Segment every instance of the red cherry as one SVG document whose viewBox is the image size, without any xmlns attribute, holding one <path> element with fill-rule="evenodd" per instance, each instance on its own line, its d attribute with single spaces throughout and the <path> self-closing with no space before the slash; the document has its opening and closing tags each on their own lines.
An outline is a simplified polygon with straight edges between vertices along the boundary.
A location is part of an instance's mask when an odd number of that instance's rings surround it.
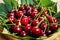
<svg viewBox="0 0 60 40">
<path fill-rule="evenodd" d="M 39 19 L 39 21 L 43 20 L 43 17 L 39 17 L 38 21 Z"/>
<path fill-rule="evenodd" d="M 58 25 L 55 23 L 54 22 L 51 26 L 53 30 L 57 30 L 58 29 Z"/>
<path fill-rule="evenodd" d="M 12 26 L 12 30 L 17 33 L 20 33 L 22 30 L 21 26 Z"/>
<path fill-rule="evenodd" d="M 32 7 L 28 7 L 27 10 L 28 12 L 28 10 L 32 11 Z"/>
<path fill-rule="evenodd" d="M 15 19 L 14 16 L 11 16 L 8 18 L 9 20 L 8 24 L 9 23 L 13 23 Z"/>
<path fill-rule="evenodd" d="M 46 32 L 45 32 L 47 36 L 51 34 L 53 32 L 49 29 L 46 29 Z"/>
<path fill-rule="evenodd" d="M 43 31 L 47 26 L 46 23 L 42 23 L 40 27 Z"/>
<path fill-rule="evenodd" d="M 45 32 L 41 31 L 40 36 L 46 36 Z"/>
<path fill-rule="evenodd" d="M 22 7 L 19 7 L 19 11 L 21 11 L 25 10 L 24 6 L 20 6 Z"/>
<path fill-rule="evenodd" d="M 28 6 L 28 5 L 24 5 L 24 8 L 27 12 Z"/>
<path fill-rule="evenodd" d="M 40 12 L 41 11 L 41 7 L 40 6 L 37 10 Z"/>
<path fill-rule="evenodd" d="M 37 9 L 33 9 L 32 13 L 31 14 L 32 18 L 33 17 L 37 14 L 38 14 L 38 10 Z"/>
<path fill-rule="evenodd" d="M 28 24 L 25 26 L 25 30 L 28 34 L 32 28 L 30 24 Z"/>
<path fill-rule="evenodd" d="M 23 17 L 21 21 L 21 24 L 26 25 L 29 23 L 29 18 L 27 17 Z"/>
<path fill-rule="evenodd" d="M 33 8 L 37 5 L 34 4 L 29 5 Z"/>
<path fill-rule="evenodd" d="M 14 16 L 14 12 L 9 12 L 8 17 L 13 16 Z"/>
<path fill-rule="evenodd" d="M 54 22 L 51 20 L 53 20 L 52 16 L 47 16 L 47 18 L 49 22 Z"/>
<path fill-rule="evenodd" d="M 55 23 L 57 23 L 57 20 L 54 16 L 53 21 Z"/>
<path fill-rule="evenodd" d="M 26 32 L 25 31 L 21 31 L 20 36 L 24 37 L 25 35 L 26 37 Z"/>
<path fill-rule="evenodd" d="M 43 12 L 44 14 L 48 14 L 48 10 L 44 10 Z"/>
<path fill-rule="evenodd" d="M 41 33 L 41 29 L 36 27 L 33 27 L 32 29 L 32 33 L 35 34 L 39 35 Z"/>
<path fill-rule="evenodd" d="M 37 20 L 32 20 L 32 25 L 35 26 L 40 22 Z"/>
<path fill-rule="evenodd" d="M 23 12 L 22 11 L 18 11 L 15 15 L 16 15 L 16 17 L 20 18 L 23 14 Z"/>
<path fill-rule="evenodd" d="M 16 19 L 18 20 L 15 20 L 15 23 L 18 25 L 22 25 L 20 23 L 20 19 Z"/>
</svg>

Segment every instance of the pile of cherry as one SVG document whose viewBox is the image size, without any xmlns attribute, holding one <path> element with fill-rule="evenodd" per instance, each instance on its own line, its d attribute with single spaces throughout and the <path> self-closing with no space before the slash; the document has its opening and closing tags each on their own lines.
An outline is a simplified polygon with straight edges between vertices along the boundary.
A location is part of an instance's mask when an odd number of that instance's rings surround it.
<svg viewBox="0 0 60 40">
<path fill-rule="evenodd" d="M 40 7 L 37 9 L 33 8 L 36 6 L 34 5 L 29 6 L 25 5 L 23 6 L 21 5 L 16 12 L 16 10 L 15 10 L 8 13 L 8 19 L 9 19 L 8 23 L 11 24 L 17 24 L 13 26 L 12 25 L 10 29 L 14 32 L 19 34 L 19 35 L 23 37 L 27 35 L 34 37 L 45 36 L 47 36 L 55 32 L 58 28 L 58 23 L 56 18 L 51 16 L 49 13 L 49 10 L 48 9 L 42 10 L 42 7 Z"/>
</svg>

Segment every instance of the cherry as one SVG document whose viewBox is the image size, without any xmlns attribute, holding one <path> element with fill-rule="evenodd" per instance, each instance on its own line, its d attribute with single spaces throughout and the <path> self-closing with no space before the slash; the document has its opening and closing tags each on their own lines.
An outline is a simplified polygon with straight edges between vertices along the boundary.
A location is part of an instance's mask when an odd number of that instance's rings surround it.
<svg viewBox="0 0 60 40">
<path fill-rule="evenodd" d="M 26 37 L 26 32 L 25 31 L 21 31 L 20 36 L 24 37 L 25 35 Z"/>
<path fill-rule="evenodd" d="M 23 14 L 23 12 L 22 11 L 18 11 L 15 15 L 16 15 L 16 17 L 20 18 Z"/>
<path fill-rule="evenodd" d="M 40 12 L 41 11 L 41 7 L 40 6 L 37 10 Z"/>
<path fill-rule="evenodd" d="M 53 32 L 51 30 L 47 28 L 45 33 L 46 33 L 47 36 L 51 34 Z"/>
<path fill-rule="evenodd" d="M 28 12 L 28 10 L 32 11 L 33 8 L 29 6 L 27 9 Z"/>
<path fill-rule="evenodd" d="M 21 24 L 26 25 L 29 23 L 29 18 L 27 17 L 23 17 L 21 21 Z"/>
<path fill-rule="evenodd" d="M 15 20 L 14 16 L 11 16 L 8 18 L 9 20 L 8 24 L 9 23 L 13 23 L 14 19 Z"/>
<path fill-rule="evenodd" d="M 56 23 L 52 23 L 54 24 L 51 24 L 51 26 L 53 30 L 57 30 L 58 29 L 58 25 Z"/>
<path fill-rule="evenodd" d="M 22 25 L 20 23 L 20 19 L 16 19 L 18 20 L 15 20 L 15 23 L 18 25 Z"/>
<path fill-rule="evenodd" d="M 32 30 L 33 34 L 35 34 L 39 35 L 41 33 L 41 29 L 37 27 L 33 27 Z"/>
<path fill-rule="evenodd" d="M 28 5 L 24 5 L 24 8 L 27 12 L 28 6 Z"/>
<path fill-rule="evenodd" d="M 33 8 L 35 8 L 36 5 L 34 4 L 29 5 Z"/>
<path fill-rule="evenodd" d="M 32 28 L 33 27 L 29 24 L 28 23 L 25 27 L 25 30 L 28 34 Z"/>
<path fill-rule="evenodd" d="M 19 11 L 21 11 L 25 10 L 24 6 L 20 6 L 19 9 Z"/>
<path fill-rule="evenodd" d="M 43 17 L 39 17 L 38 19 L 39 21 L 43 20 Z"/>
<path fill-rule="evenodd" d="M 30 10 L 27 11 L 27 16 L 31 16 L 32 11 Z"/>
<path fill-rule="evenodd" d="M 48 10 L 44 10 L 43 12 L 44 14 L 48 14 Z"/>
<path fill-rule="evenodd" d="M 47 18 L 50 23 L 54 21 L 51 20 L 53 20 L 52 16 L 47 16 Z"/>
<path fill-rule="evenodd" d="M 20 33 L 22 30 L 21 26 L 13 26 L 10 28 L 14 31 L 12 32 Z"/>
<path fill-rule="evenodd" d="M 38 15 L 38 10 L 37 9 L 33 9 L 31 15 L 33 18 L 37 13 Z"/>
<path fill-rule="evenodd" d="M 8 17 L 13 16 L 14 16 L 14 12 L 9 12 Z"/>
<path fill-rule="evenodd" d="M 42 23 L 40 27 L 43 31 L 47 26 L 46 23 Z"/>
<path fill-rule="evenodd" d="M 32 20 L 32 25 L 35 26 L 40 22 L 37 20 Z"/>
<path fill-rule="evenodd" d="M 40 36 L 46 36 L 45 32 L 41 31 Z"/>
<path fill-rule="evenodd" d="M 53 22 L 56 23 L 57 23 L 57 19 L 54 17 L 53 18 Z"/>
</svg>

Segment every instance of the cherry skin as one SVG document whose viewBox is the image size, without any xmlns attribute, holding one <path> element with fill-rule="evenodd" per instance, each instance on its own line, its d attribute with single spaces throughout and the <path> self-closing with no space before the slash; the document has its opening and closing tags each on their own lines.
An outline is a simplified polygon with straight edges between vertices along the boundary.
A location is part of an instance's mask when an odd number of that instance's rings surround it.
<svg viewBox="0 0 60 40">
<path fill-rule="evenodd" d="M 53 32 L 51 30 L 47 28 L 45 33 L 46 33 L 47 36 L 51 34 Z"/>
<path fill-rule="evenodd" d="M 23 12 L 22 11 L 18 11 L 15 15 L 16 15 L 16 17 L 20 18 L 23 14 Z"/>
<path fill-rule="evenodd" d="M 21 31 L 20 36 L 24 37 L 25 35 L 26 37 L 26 32 L 25 31 Z"/>
<path fill-rule="evenodd" d="M 44 10 L 43 12 L 44 14 L 48 14 L 48 10 Z"/>
<path fill-rule="evenodd" d="M 32 28 L 33 27 L 29 24 L 28 23 L 25 27 L 25 30 L 28 34 Z"/>
<path fill-rule="evenodd" d="M 21 25 L 20 22 L 21 24 L 20 19 L 16 19 L 18 20 L 15 20 L 15 22 L 17 25 Z"/>
<path fill-rule="evenodd" d="M 40 36 L 46 36 L 45 32 L 43 32 L 43 29 L 40 34 Z"/>
<path fill-rule="evenodd" d="M 43 31 L 47 26 L 46 23 L 43 22 L 40 27 Z"/>
<path fill-rule="evenodd" d="M 54 16 L 53 21 L 55 23 L 57 23 L 57 20 Z"/>
<path fill-rule="evenodd" d="M 10 28 L 14 31 L 12 32 L 20 33 L 22 30 L 21 26 L 13 26 Z"/>
<path fill-rule="evenodd" d="M 39 21 L 43 20 L 43 17 L 39 17 L 38 19 Z"/>
<path fill-rule="evenodd" d="M 32 33 L 35 34 L 39 35 L 41 33 L 41 29 L 36 27 L 33 27 L 32 29 Z"/>
<path fill-rule="evenodd" d="M 33 9 L 31 15 L 33 18 L 37 13 L 38 15 L 38 10 L 37 9 Z"/>
<path fill-rule="evenodd" d="M 52 16 L 47 16 L 48 21 L 51 23 L 54 21 L 51 20 L 53 20 Z"/>
<path fill-rule="evenodd" d="M 9 19 L 8 23 L 13 23 L 15 19 L 14 16 L 11 16 L 7 19 Z"/>
<path fill-rule="evenodd" d="M 26 25 L 29 23 L 29 18 L 27 17 L 23 17 L 21 21 L 21 24 Z"/>
<path fill-rule="evenodd" d="M 37 10 L 40 12 L 42 8 L 40 6 Z"/>
<path fill-rule="evenodd" d="M 58 25 L 55 23 L 54 22 L 51 26 L 53 30 L 57 30 L 58 29 Z"/>
<path fill-rule="evenodd" d="M 37 20 L 32 20 L 32 25 L 35 26 L 40 22 Z"/>
<path fill-rule="evenodd" d="M 19 11 L 21 11 L 25 10 L 24 6 L 20 6 L 22 7 L 19 7 Z"/>
<path fill-rule="evenodd" d="M 14 12 L 9 12 L 8 16 L 7 14 L 8 17 L 13 16 L 14 16 Z"/>
</svg>

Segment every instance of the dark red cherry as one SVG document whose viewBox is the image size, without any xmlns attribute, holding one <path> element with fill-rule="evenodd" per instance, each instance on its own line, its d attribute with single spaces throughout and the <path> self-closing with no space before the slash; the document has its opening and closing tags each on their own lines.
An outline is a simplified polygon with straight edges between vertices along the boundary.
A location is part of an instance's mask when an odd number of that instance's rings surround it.
<svg viewBox="0 0 60 40">
<path fill-rule="evenodd" d="M 26 37 L 26 32 L 25 31 L 21 31 L 20 36 L 24 37 L 25 35 Z"/>
<path fill-rule="evenodd" d="M 40 36 L 46 36 L 45 32 L 41 31 Z"/>
<path fill-rule="evenodd" d="M 14 19 L 15 20 L 14 16 L 10 16 L 8 19 L 9 19 L 9 23 L 13 23 Z"/>
<path fill-rule="evenodd" d="M 37 11 L 38 9 L 39 13 L 41 11 L 41 7 L 38 7 Z"/>
<path fill-rule="evenodd" d="M 28 34 L 32 28 L 33 27 L 29 24 L 28 23 L 25 27 L 25 30 Z"/>
<path fill-rule="evenodd" d="M 32 33 L 35 34 L 39 35 L 41 33 L 41 29 L 36 27 L 33 27 L 32 29 Z"/>
<path fill-rule="evenodd" d="M 34 4 L 29 5 L 33 8 L 35 8 L 36 5 Z"/>
<path fill-rule="evenodd" d="M 47 16 L 47 18 L 49 22 L 53 22 L 53 20 L 52 16 Z"/>
<path fill-rule="evenodd" d="M 39 21 L 43 20 L 43 17 L 39 17 L 38 19 Z"/>
<path fill-rule="evenodd" d="M 21 24 L 26 25 L 29 23 L 29 18 L 27 17 L 23 17 L 21 21 Z"/>
<path fill-rule="evenodd" d="M 32 11 L 32 7 L 28 7 L 27 10 L 28 12 L 28 10 Z"/>
<path fill-rule="evenodd" d="M 57 30 L 58 28 L 58 24 L 57 23 L 53 23 L 52 25 L 51 23 L 51 26 L 53 30 Z"/>
<path fill-rule="evenodd" d="M 25 31 L 21 31 L 20 36 L 24 37 L 25 35 L 26 37 L 26 32 Z"/>
<path fill-rule="evenodd" d="M 21 11 L 25 10 L 24 6 L 20 6 L 22 7 L 19 7 L 19 11 Z"/>
<path fill-rule="evenodd" d="M 11 28 L 13 32 L 20 33 L 22 30 L 21 26 L 12 26 Z"/>
<path fill-rule="evenodd" d="M 35 26 L 40 22 L 37 20 L 32 20 L 32 25 Z"/>
<path fill-rule="evenodd" d="M 16 17 L 20 18 L 23 14 L 23 12 L 22 11 L 18 11 L 15 15 L 16 15 Z"/>
<path fill-rule="evenodd" d="M 46 29 L 46 32 L 45 32 L 47 36 L 51 34 L 53 32 L 49 29 Z"/>
<path fill-rule="evenodd" d="M 18 20 L 15 20 L 15 22 L 17 25 L 21 25 L 20 19 L 16 19 Z"/>
<path fill-rule="evenodd" d="M 46 23 L 43 22 L 40 27 L 43 31 L 47 26 Z"/>
<path fill-rule="evenodd" d="M 8 17 L 13 16 L 14 16 L 14 12 L 9 12 L 8 15 Z"/>
<path fill-rule="evenodd" d="M 57 19 L 54 17 L 53 18 L 53 22 L 56 23 L 57 23 Z"/>
<path fill-rule="evenodd" d="M 36 16 L 37 13 L 38 15 L 38 10 L 37 9 L 33 9 L 31 15 L 32 17 Z"/>
<path fill-rule="evenodd" d="M 48 10 L 44 10 L 43 12 L 44 14 L 48 14 Z"/>
</svg>

